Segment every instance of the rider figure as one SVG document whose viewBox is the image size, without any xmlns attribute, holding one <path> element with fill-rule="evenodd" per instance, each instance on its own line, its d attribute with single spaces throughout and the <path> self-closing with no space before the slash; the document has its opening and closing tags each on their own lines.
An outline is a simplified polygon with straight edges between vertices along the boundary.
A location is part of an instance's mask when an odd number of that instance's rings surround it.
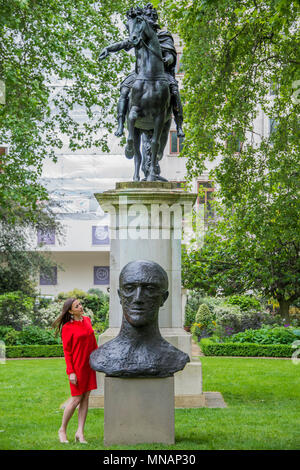
<svg viewBox="0 0 300 470">
<path fill-rule="evenodd" d="M 142 16 L 144 16 L 156 32 L 161 48 L 166 78 L 170 87 L 171 103 L 177 130 L 177 137 L 184 137 L 184 133 L 182 129 L 183 117 L 182 107 L 178 85 L 175 75 L 176 64 L 177 56 L 172 35 L 167 31 L 158 31 L 160 28 L 157 22 L 158 16 L 156 11 L 151 4 L 147 4 L 141 11 Z M 129 95 L 131 88 L 136 78 L 138 72 L 135 68 L 123 81 L 120 86 L 120 96 L 117 107 L 118 124 L 118 128 L 114 135 L 120 137 L 123 133 L 125 119 L 128 107 Z M 99 60 L 103 60 L 111 52 L 116 52 L 122 49 L 128 51 L 135 46 L 129 40 L 125 40 L 104 48 L 99 56 Z"/>
</svg>

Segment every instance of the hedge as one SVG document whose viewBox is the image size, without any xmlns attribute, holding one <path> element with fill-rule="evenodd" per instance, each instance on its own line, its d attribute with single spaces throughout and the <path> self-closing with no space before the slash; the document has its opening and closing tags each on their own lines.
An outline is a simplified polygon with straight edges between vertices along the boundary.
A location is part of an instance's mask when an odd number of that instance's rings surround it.
<svg viewBox="0 0 300 470">
<path fill-rule="evenodd" d="M 64 357 L 63 347 L 60 343 L 56 345 L 30 345 L 10 346 L 6 346 L 6 350 L 5 352 L 6 358 L 10 358 L 33 357 Z"/>
<path fill-rule="evenodd" d="M 289 345 L 274 344 L 270 345 L 251 343 L 232 343 L 228 342 L 224 343 L 216 343 L 206 338 L 201 340 L 200 345 L 202 351 L 205 356 L 233 356 L 256 357 L 287 357 L 291 358 L 294 351 L 294 349 Z"/>
</svg>

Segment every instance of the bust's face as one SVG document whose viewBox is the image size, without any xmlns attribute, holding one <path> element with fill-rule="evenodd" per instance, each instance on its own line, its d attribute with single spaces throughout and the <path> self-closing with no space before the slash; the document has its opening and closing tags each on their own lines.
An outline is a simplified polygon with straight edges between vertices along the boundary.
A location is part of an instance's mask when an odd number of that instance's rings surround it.
<svg viewBox="0 0 300 470">
<path fill-rule="evenodd" d="M 156 322 L 160 308 L 168 297 L 168 293 L 165 286 L 160 272 L 155 269 L 155 267 L 151 267 L 136 263 L 136 264 L 128 266 L 121 277 L 120 284 L 119 294 L 125 318 L 133 327 L 140 327 L 152 324 Z"/>
</svg>

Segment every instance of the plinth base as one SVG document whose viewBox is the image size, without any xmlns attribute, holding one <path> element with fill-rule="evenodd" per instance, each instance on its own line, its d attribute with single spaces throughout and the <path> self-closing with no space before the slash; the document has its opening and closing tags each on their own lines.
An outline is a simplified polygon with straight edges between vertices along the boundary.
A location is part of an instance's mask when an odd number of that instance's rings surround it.
<svg viewBox="0 0 300 470">
<path fill-rule="evenodd" d="M 173 444 L 175 441 L 174 418 L 174 377 L 151 379 L 153 378 L 124 379 L 109 377 L 105 377 L 104 384 L 104 446 L 117 445 L 133 445 L 141 443 L 154 443 Z"/>
</svg>

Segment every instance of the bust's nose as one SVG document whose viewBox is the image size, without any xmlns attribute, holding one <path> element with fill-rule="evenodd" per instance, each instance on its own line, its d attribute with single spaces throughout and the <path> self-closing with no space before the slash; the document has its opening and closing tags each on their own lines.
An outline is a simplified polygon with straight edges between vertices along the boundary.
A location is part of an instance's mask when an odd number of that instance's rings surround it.
<svg viewBox="0 0 300 470">
<path fill-rule="evenodd" d="M 142 292 L 142 288 L 141 286 L 137 286 L 135 290 L 134 297 L 134 299 L 133 297 L 134 302 L 141 303 L 143 302 Z"/>
</svg>

